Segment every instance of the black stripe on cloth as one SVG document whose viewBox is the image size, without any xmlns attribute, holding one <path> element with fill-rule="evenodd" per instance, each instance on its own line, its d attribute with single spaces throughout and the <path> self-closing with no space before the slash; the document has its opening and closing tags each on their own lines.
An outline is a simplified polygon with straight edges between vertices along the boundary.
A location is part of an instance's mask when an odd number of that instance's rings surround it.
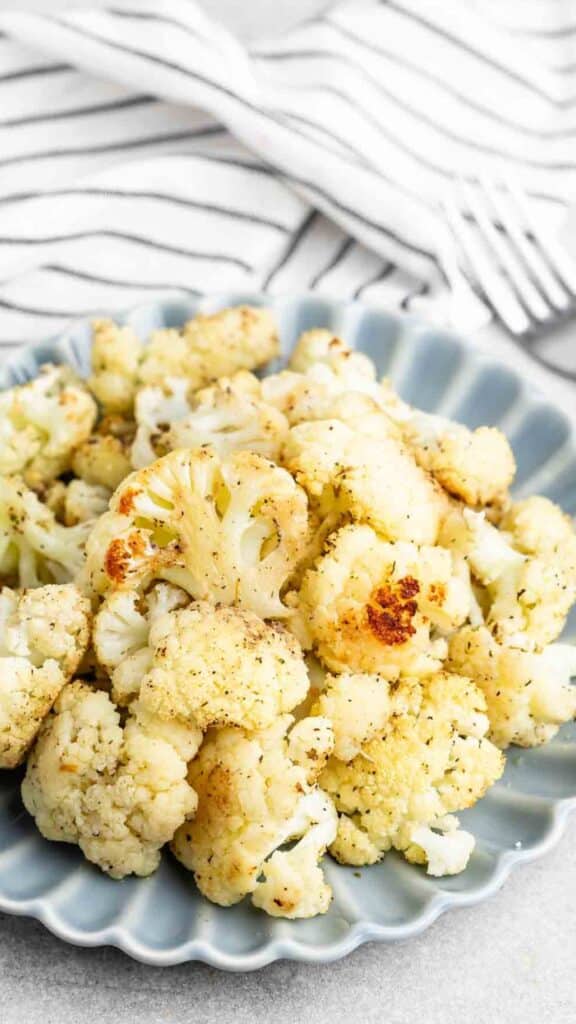
<svg viewBox="0 0 576 1024">
<path fill-rule="evenodd" d="M 91 283 L 135 290 L 172 290 L 183 291 L 194 296 L 201 295 L 200 291 L 186 285 L 175 284 L 129 281 L 123 279 L 111 278 L 68 267 L 60 264 L 45 264 L 37 269 L 43 272 L 48 272 Z"/>
<path fill-rule="evenodd" d="M 368 163 L 360 151 L 335 133 L 326 128 L 324 124 L 289 110 L 284 110 L 277 108 L 278 113 L 283 117 L 291 120 L 295 120 L 304 125 L 311 128 L 315 131 L 320 133 L 330 140 L 332 151 L 338 154 L 339 150 L 344 149 L 351 153 L 357 162 L 361 162 L 368 167 Z M 307 137 L 314 141 L 313 137 L 307 132 Z M 337 144 L 335 147 L 333 143 Z"/>
<path fill-rule="evenodd" d="M 142 96 L 129 97 L 113 101 L 56 111 L 50 111 L 43 113 L 38 113 L 12 118 L 0 120 L 0 128 L 9 127 L 18 127 L 50 121 L 63 120 L 83 116 L 88 116 L 117 111 L 160 102 L 155 96 Z"/>
<path fill-rule="evenodd" d="M 555 102 L 553 98 L 543 89 L 520 73 L 506 66 L 447 29 L 429 20 L 421 14 L 406 8 L 392 0 L 379 0 L 380 5 L 396 12 L 408 20 L 420 25 L 432 33 L 452 44 L 461 51 L 468 54 L 501 74 L 506 78 L 519 84 L 534 95 L 548 102 Z"/>
<path fill-rule="evenodd" d="M 94 315 L 98 310 L 94 308 L 85 311 L 71 310 L 61 311 L 45 309 L 40 309 L 23 306 L 0 297 L 0 308 L 30 316 L 63 319 L 67 319 L 87 317 Z"/>
<path fill-rule="evenodd" d="M 263 59 L 268 60 L 292 58 L 297 59 L 328 59 L 332 61 L 341 61 L 404 112 L 412 116 L 428 127 L 454 142 L 479 152 L 496 156 L 523 165 L 545 170 L 570 171 L 574 170 L 574 161 L 559 162 L 533 159 L 487 143 L 480 142 L 472 136 L 464 136 L 454 131 L 448 126 L 429 117 L 428 113 L 408 103 L 392 92 L 378 79 L 368 72 L 355 61 L 341 54 L 318 51 L 295 51 L 291 53 L 283 50 L 282 54 L 264 54 Z M 431 160 L 419 151 L 412 148 L 400 136 L 386 132 L 382 122 L 373 116 L 365 107 L 341 88 L 329 83 L 322 83 L 298 86 L 299 91 L 313 90 L 325 92 L 338 98 L 345 102 L 363 118 L 393 142 L 399 149 L 446 177 L 453 178 L 452 172 Z"/>
<path fill-rule="evenodd" d="M 353 238 L 345 238 L 337 249 L 335 253 L 330 260 L 310 281 L 308 286 L 311 290 L 315 289 L 324 278 L 341 263 L 354 244 Z"/>
<path fill-rule="evenodd" d="M 64 158 L 74 156 L 88 156 L 110 152 L 117 152 L 164 143 L 169 143 L 212 136 L 227 134 L 227 130 L 218 124 L 201 129 L 145 137 L 133 140 L 127 140 L 90 146 L 59 148 L 5 158 L 0 159 L 0 168 L 25 163 L 57 158 Z"/>
<path fill-rule="evenodd" d="M 85 30 L 53 16 L 45 15 L 37 15 L 47 21 L 65 30 L 107 47 L 167 68 L 199 82 L 232 99 L 241 106 L 255 113 L 261 118 L 302 136 L 294 127 L 289 127 L 279 121 L 278 117 L 252 103 L 229 88 L 206 76 L 174 62 L 150 53 L 126 46 Z M 333 208 L 364 224 L 374 231 L 383 235 L 399 246 L 434 263 L 435 259 L 434 253 L 422 248 L 392 232 L 389 228 L 365 217 L 329 195 L 315 185 L 290 173 L 286 180 L 295 182 L 313 192 L 331 204 Z"/>
<path fill-rule="evenodd" d="M 176 28 L 204 43 L 216 48 L 222 52 L 217 44 L 217 41 L 204 35 L 196 28 L 188 23 L 182 22 L 177 19 L 170 16 L 149 11 L 137 11 L 124 8 L 106 7 L 104 12 L 119 18 L 146 21 L 151 21 L 168 25 Z"/>
<path fill-rule="evenodd" d="M 554 129 L 548 131 L 534 128 L 528 125 L 517 122 L 513 119 L 505 116 L 501 110 L 492 108 L 481 103 L 466 93 L 459 90 L 434 73 L 429 68 L 408 59 L 405 55 L 367 40 L 326 17 L 322 20 L 330 29 L 360 46 L 378 55 L 385 57 L 398 66 L 407 69 L 414 74 L 432 83 L 444 92 L 462 104 L 500 124 L 513 129 L 519 133 L 538 139 L 551 139 L 569 137 L 574 133 Z M 333 54 L 320 52 L 326 57 Z"/>
<path fill-rule="evenodd" d="M 317 219 L 319 213 L 315 210 L 311 210 L 294 233 L 289 244 L 278 260 L 267 274 L 262 283 L 262 289 L 265 291 L 269 286 L 272 280 L 287 263 Z"/>
<path fill-rule="evenodd" d="M 38 77 L 75 70 L 70 65 L 64 64 L 53 64 L 51 65 L 43 65 L 22 69 L 0 74 L 0 84 L 33 77 Z"/>
<path fill-rule="evenodd" d="M 405 295 L 402 299 L 399 305 L 402 310 L 408 312 L 411 310 L 412 303 L 416 298 L 423 297 L 429 294 L 430 290 L 430 286 L 428 282 L 422 282 Z"/>
<path fill-rule="evenodd" d="M 79 187 L 66 189 L 50 189 L 45 192 L 37 192 L 23 193 L 0 198 L 0 205 L 21 202 L 29 199 L 80 196 L 86 196 L 135 200 L 141 199 L 161 202 L 181 207 L 219 215 L 273 229 L 285 233 L 291 230 L 290 226 L 269 218 L 253 213 L 235 209 L 210 202 L 197 201 L 171 194 L 143 191 L 133 191 L 114 188 Z"/>
<path fill-rule="evenodd" d="M 365 290 L 374 285 L 388 278 L 395 269 L 395 265 L 393 263 L 389 262 L 379 269 L 379 271 L 361 284 L 356 288 L 352 296 L 353 299 L 359 299 Z"/>
<path fill-rule="evenodd" d="M 250 273 L 254 272 L 255 267 L 241 258 L 230 254 L 195 251 L 172 245 L 141 236 L 109 229 L 94 229 L 57 236 L 43 237 L 22 237 L 0 236 L 0 245 L 44 245 L 83 240 L 89 238 L 104 237 L 141 245 L 153 249 L 201 261 L 218 262 L 225 262 L 236 266 Z"/>
</svg>

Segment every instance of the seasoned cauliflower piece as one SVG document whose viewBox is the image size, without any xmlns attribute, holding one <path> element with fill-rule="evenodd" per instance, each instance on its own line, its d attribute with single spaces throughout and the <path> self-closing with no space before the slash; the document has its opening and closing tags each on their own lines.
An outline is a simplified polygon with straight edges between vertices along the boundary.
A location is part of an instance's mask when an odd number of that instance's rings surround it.
<svg viewBox="0 0 576 1024">
<path fill-rule="evenodd" d="M 152 652 L 148 644 L 151 629 L 156 620 L 177 608 L 185 606 L 190 602 L 190 597 L 184 591 L 167 583 L 158 583 L 143 596 L 134 591 L 116 590 L 107 594 L 94 620 L 93 643 L 99 663 L 105 667 L 110 676 L 112 698 L 118 705 L 127 705 L 139 694 L 142 680 L 152 663 Z"/>
<path fill-rule="evenodd" d="M 209 900 L 228 907 L 252 893 L 252 902 L 269 913 L 289 918 L 308 917 L 327 911 L 332 894 L 317 863 L 336 833 L 336 815 L 331 800 L 319 791 L 306 768 L 293 761 L 290 749 L 291 715 L 284 715 L 265 731 L 251 733 L 237 728 L 226 728 L 209 733 L 197 759 L 190 765 L 189 780 L 200 798 L 195 820 L 179 828 L 172 844 L 174 854 L 194 875 L 199 889 Z M 321 767 L 332 746 L 330 729 L 323 726 L 316 733 L 316 751 Z M 293 839 L 301 840 L 287 853 L 277 849 Z M 307 728 L 304 719 L 291 730 Z"/>
<path fill-rule="evenodd" d="M 187 378 L 192 389 L 197 389 L 221 377 L 233 374 L 240 369 L 249 370 L 262 366 L 278 354 L 279 346 L 277 330 L 272 313 L 266 309 L 247 306 L 239 306 L 222 310 L 211 315 L 199 315 L 185 324 L 181 329 L 166 329 L 153 332 L 144 352 L 140 368 L 140 381 L 147 385 L 161 385 L 169 376 Z"/>
<path fill-rule="evenodd" d="M 332 757 L 320 778 L 321 787 L 332 796 L 340 815 L 337 838 L 329 850 L 342 863 L 358 865 L 373 863 L 392 847 L 402 851 L 408 860 L 427 865 L 432 873 L 459 871 L 465 867 L 472 843 L 453 829 L 453 821 L 446 827 L 445 816 L 473 805 L 502 774 L 504 762 L 503 755 L 486 737 L 489 724 L 483 694 L 472 682 L 462 676 L 440 673 L 423 680 L 404 679 L 390 693 L 390 716 L 382 732 L 362 745 L 361 753 L 348 763 Z M 451 841 L 439 848 L 430 837 L 430 829 L 450 832 Z"/>
<path fill-rule="evenodd" d="M 539 652 L 499 644 L 485 627 L 474 628 L 465 627 L 451 638 L 449 652 L 449 664 L 455 670 L 471 677 L 485 695 L 490 723 L 490 737 L 497 745 L 504 748 L 511 744 L 527 747 L 539 745 L 548 741 L 556 734 L 560 725 L 572 719 L 576 714 L 576 685 L 571 685 L 570 678 L 576 674 L 576 646 L 554 642 Z"/>
<path fill-rule="evenodd" d="M 559 559 L 572 574 L 576 575 L 576 533 L 571 519 L 560 508 L 547 498 L 542 496 L 533 496 L 513 503 L 505 514 L 500 524 L 500 528 L 511 536 L 515 548 L 524 554 L 532 556 L 545 556 Z"/>
<path fill-rule="evenodd" d="M 344 673 L 338 676 L 327 676 L 324 689 L 310 713 L 322 716 L 332 723 L 334 734 L 334 756 L 343 761 L 350 761 L 359 754 L 364 743 L 372 739 L 384 730 L 391 712 L 390 704 L 389 683 L 381 676 L 376 675 Z"/>
<path fill-rule="evenodd" d="M 172 425 L 168 433 L 167 442 L 170 449 L 199 446 L 210 444 L 223 457 L 240 450 L 251 450 L 274 461 L 278 459 L 280 448 L 288 430 L 288 423 L 285 416 L 276 408 L 235 388 L 233 382 L 225 380 L 196 392 L 189 414 Z"/>
<path fill-rule="evenodd" d="M 88 385 L 105 412 L 125 414 L 132 410 L 136 391 L 139 364 L 142 357 L 143 347 L 142 343 L 130 326 L 121 326 L 108 319 L 100 319 L 93 322 L 93 340 L 91 354 L 92 373 L 88 380 Z"/>
<path fill-rule="evenodd" d="M 158 729 L 154 720 L 134 709 L 123 727 L 116 709 L 108 694 L 76 681 L 64 688 L 50 716 L 46 719 L 29 760 L 21 791 L 25 807 L 34 818 L 40 831 L 47 839 L 78 844 L 86 858 L 116 879 L 131 874 L 146 876 L 158 868 L 161 847 L 171 840 L 177 828 L 194 813 L 197 802 L 196 794 L 186 779 L 187 762 L 195 756 L 200 742 L 199 730 L 176 723 L 171 731 L 165 725 Z"/>
<path fill-rule="evenodd" d="M 431 477 L 422 470 L 402 443 L 390 435 L 377 438 L 367 437 L 336 418 L 302 423 L 290 429 L 282 454 L 282 462 L 323 512 L 335 506 L 358 522 L 366 522 L 391 540 L 403 540 L 431 544 L 435 543 L 445 506 L 443 497 Z"/>
<path fill-rule="evenodd" d="M 107 509 L 111 493 L 110 489 L 101 485 L 87 483 L 80 479 L 74 479 L 67 485 L 64 499 L 63 518 L 66 526 L 72 526 L 89 521 L 93 521 L 103 514 Z"/>
<path fill-rule="evenodd" d="M 89 437 L 96 418 L 98 408 L 81 381 L 66 367 L 46 366 L 41 369 L 37 377 L 28 383 L 14 387 L 0 393 L 0 474 L 21 474 L 29 487 L 41 490 L 59 475 L 69 469 L 74 449 Z"/>
<path fill-rule="evenodd" d="M 308 688 L 308 674 L 302 653 L 295 639 L 281 627 L 267 624 L 252 613 L 238 608 L 212 606 L 206 603 L 196 603 L 187 608 L 178 609 L 154 621 L 150 631 L 151 666 L 142 680 L 140 698 L 141 705 L 164 719 L 177 718 L 195 721 L 202 728 L 218 725 L 237 725 L 252 731 L 269 727 L 278 715 L 290 711 L 305 698 Z"/>
<path fill-rule="evenodd" d="M 534 646 L 540 647 L 554 640 L 561 632 L 568 613 L 576 597 L 576 575 L 569 546 L 564 560 L 561 545 L 556 549 L 552 547 L 533 556 L 524 554 L 513 546 L 513 535 L 500 530 L 485 520 L 484 513 L 456 509 L 446 518 L 442 529 L 441 542 L 465 557 L 475 578 L 485 587 L 488 598 L 487 623 L 497 639 L 511 643 L 519 636 L 523 638 L 516 646 L 523 646 L 529 638 Z"/>
<path fill-rule="evenodd" d="M 21 762 L 60 691 L 76 669 L 88 645 L 90 609 L 89 603 L 73 585 L 52 585 L 18 593 L 7 588 L 0 591 L 0 768 L 12 768 Z"/>
<path fill-rule="evenodd" d="M 429 875 L 437 877 L 457 874 L 465 869 L 475 846 L 475 839 L 472 834 L 460 828 L 458 819 L 453 815 L 446 815 L 435 820 L 431 826 L 423 825 L 412 826 L 409 832 L 410 844 L 415 846 L 417 851 L 422 850 Z"/>
<path fill-rule="evenodd" d="M 305 332 L 300 336 L 289 361 L 289 368 L 295 372 L 304 373 L 317 370 L 321 366 L 327 366 L 337 375 L 348 379 L 348 391 L 363 390 L 354 386 L 355 381 L 376 381 L 376 371 L 373 363 L 365 354 L 351 349 L 344 341 L 325 328 L 315 328 Z"/>
<path fill-rule="evenodd" d="M 141 388 L 136 395 L 134 413 L 137 427 L 130 456 L 132 466 L 136 469 L 143 468 L 178 445 L 169 444 L 167 435 L 172 424 L 188 415 L 190 408 L 188 397 L 190 386 L 188 381 L 184 378 L 169 377 L 160 385 Z"/>
<path fill-rule="evenodd" d="M 441 548 L 415 545 L 404 542 L 390 543 L 383 540 L 368 526 L 348 525 L 329 537 L 326 554 L 304 576 L 293 626 L 301 640 L 314 648 L 323 662 L 336 672 L 382 673 L 387 679 L 396 679 L 399 675 L 424 674 L 437 671 L 447 649 L 445 640 L 431 638 L 431 624 L 447 630 L 455 628 L 466 619 L 472 601 L 470 590 L 455 572 L 450 552 Z"/>
<path fill-rule="evenodd" d="M 308 537 L 307 501 L 304 493 L 287 472 L 252 452 L 237 452 L 222 461 L 211 448 L 174 451 L 145 469 L 133 473 L 113 495 L 110 512 L 101 517 L 89 540 L 87 567 L 88 584 L 101 593 L 111 586 L 125 588 L 144 587 L 155 579 L 165 579 L 183 588 L 195 598 L 242 606 L 265 618 L 283 617 L 288 613 L 279 594 L 304 552 Z"/>
<path fill-rule="evenodd" d="M 132 470 L 130 452 L 135 430 L 133 422 L 116 415 L 111 415 L 104 418 L 98 425 L 95 432 L 75 451 L 72 461 L 72 468 L 75 475 L 91 485 L 104 486 L 113 491 Z"/>
<path fill-rule="evenodd" d="M 51 582 L 61 583 L 74 579 L 83 566 L 86 541 L 94 525 L 94 520 L 89 520 L 68 528 L 57 521 L 52 511 L 38 499 L 35 493 L 27 488 L 21 478 L 15 477 L 0 478 L 0 579 L 24 587 L 34 587 Z"/>
</svg>

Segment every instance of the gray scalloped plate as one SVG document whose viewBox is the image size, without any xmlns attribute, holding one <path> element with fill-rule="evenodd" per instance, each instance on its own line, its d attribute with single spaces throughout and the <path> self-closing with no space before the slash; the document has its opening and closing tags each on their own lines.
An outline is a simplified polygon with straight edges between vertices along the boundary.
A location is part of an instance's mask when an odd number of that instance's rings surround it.
<svg viewBox="0 0 576 1024">
<path fill-rule="evenodd" d="M 36 917 L 63 940 L 87 946 L 115 945 L 139 960 L 162 966 L 197 959 L 227 970 L 252 970 L 282 958 L 318 963 L 342 957 L 364 942 L 406 939 L 426 929 L 445 909 L 478 903 L 497 891 L 513 867 L 541 856 L 558 841 L 570 810 L 576 808 L 576 725 L 570 724 L 548 746 L 532 751 L 510 750 L 505 777 L 461 820 L 477 836 L 477 846 L 466 871 L 455 877 L 434 880 L 392 853 L 379 865 L 357 872 L 328 861 L 327 871 L 335 896 L 328 914 L 310 921 L 290 922 L 270 920 L 243 903 L 227 910 L 212 906 L 198 894 L 190 877 L 167 854 L 158 873 L 148 880 L 112 881 L 84 862 L 75 848 L 44 841 L 22 808 L 15 773 L 0 772 L 0 910 Z M 380 372 L 391 376 L 405 398 L 430 411 L 440 411 L 470 425 L 499 424 L 509 435 L 518 461 L 517 493 L 536 491 L 547 494 L 573 515 L 576 511 L 576 439 L 569 421 L 505 367 L 487 360 L 455 336 L 412 319 L 372 310 L 357 304 L 338 304 L 316 298 L 280 299 L 234 293 L 197 301 L 170 301 L 137 307 L 123 318 L 145 335 L 154 327 L 179 324 L 199 310 L 209 311 L 242 301 L 273 306 L 279 319 L 284 354 L 288 354 L 302 329 L 326 325 L 374 358 Z M 0 369 L 0 388 L 32 377 L 41 361 L 67 362 L 86 372 L 91 338 L 88 323 L 75 324 L 58 339 L 26 349 Z M 576 639 L 576 618 L 573 614 L 566 633 Z"/>
</svg>

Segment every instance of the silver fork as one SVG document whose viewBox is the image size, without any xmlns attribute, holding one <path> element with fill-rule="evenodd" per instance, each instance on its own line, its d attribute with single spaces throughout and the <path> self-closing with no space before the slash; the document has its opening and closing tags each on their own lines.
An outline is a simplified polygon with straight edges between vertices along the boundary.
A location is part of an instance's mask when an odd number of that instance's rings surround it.
<svg viewBox="0 0 576 1024">
<path fill-rule="evenodd" d="M 497 183 L 485 175 L 474 179 L 457 179 L 457 194 L 452 192 L 444 197 L 443 205 L 449 227 L 459 251 L 458 265 L 467 282 L 478 296 L 488 305 L 514 338 L 524 346 L 546 335 L 576 313 L 576 263 L 557 240 L 546 233 L 533 215 L 528 198 L 517 183 L 508 179 Z M 566 378 L 576 380 L 576 372 L 560 367 L 530 348 L 530 354 L 548 368 Z M 447 276 L 453 289 L 456 282 L 463 291 L 465 287 L 453 265 Z"/>
</svg>

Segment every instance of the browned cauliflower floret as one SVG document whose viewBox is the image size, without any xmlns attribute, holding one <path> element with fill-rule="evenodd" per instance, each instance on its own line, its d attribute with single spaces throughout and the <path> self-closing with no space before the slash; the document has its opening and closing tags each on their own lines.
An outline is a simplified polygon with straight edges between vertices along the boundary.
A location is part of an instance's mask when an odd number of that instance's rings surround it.
<svg viewBox="0 0 576 1024">
<path fill-rule="evenodd" d="M 294 475 L 323 513 L 336 507 L 357 521 L 368 523 L 389 539 L 432 544 L 436 541 L 441 519 L 445 512 L 445 501 L 438 488 L 400 441 L 390 435 L 378 437 L 367 436 L 337 418 L 302 423 L 290 429 L 282 454 L 282 462 Z"/>
<path fill-rule="evenodd" d="M 237 604 L 267 619 L 288 614 L 279 594 L 303 553 L 309 536 L 306 496 L 287 472 L 252 452 L 237 452 L 222 461 L 211 448 L 174 451 L 145 469 L 133 473 L 116 492 L 111 501 L 111 511 L 100 518 L 88 544 L 87 574 L 89 585 L 101 593 L 111 586 L 129 589 L 144 587 L 159 577 L 179 586 L 195 597 L 225 604 Z"/>
<path fill-rule="evenodd" d="M 350 761 L 361 752 L 363 744 L 381 734 L 387 724 L 391 712 L 389 683 L 381 676 L 374 674 L 360 674 L 344 673 L 337 676 L 328 675 L 325 679 L 323 689 L 311 710 L 311 714 L 323 716 L 331 722 L 334 733 L 334 756 L 343 761 Z"/>
<path fill-rule="evenodd" d="M 357 865 L 375 863 L 391 846 L 402 851 L 408 860 L 427 865 L 429 874 L 453 874 L 464 869 L 474 845 L 473 836 L 459 830 L 453 812 L 472 806 L 503 772 L 503 755 L 486 737 L 488 726 L 484 697 L 479 689 L 466 678 L 441 672 L 422 681 L 411 679 L 402 680 L 390 693 L 390 715 L 380 734 L 364 743 L 360 753 L 347 763 L 332 756 L 320 778 L 320 784 L 333 798 L 340 815 L 337 837 L 330 849 L 339 862 Z"/>
<path fill-rule="evenodd" d="M 24 587 L 34 587 L 51 582 L 67 582 L 75 577 L 84 564 L 84 551 L 87 539 L 94 525 L 94 520 L 89 520 L 68 528 L 57 521 L 53 512 L 17 477 L 0 478 L 0 580 Z"/>
<path fill-rule="evenodd" d="M 90 434 L 97 415 L 96 405 L 83 384 L 68 367 L 47 366 L 42 368 L 38 376 L 28 383 L 11 388 L 0 394 L 0 474 L 20 474 L 29 486 L 40 491 L 59 475 L 69 469 L 73 452 Z"/>
<path fill-rule="evenodd" d="M 209 734 L 197 758 L 190 767 L 189 780 L 200 798 L 196 818 L 178 830 L 172 845 L 176 857 L 193 873 L 198 886 L 207 899 L 226 907 L 252 893 L 252 902 L 269 914 L 291 918 L 310 917 L 327 911 L 332 895 L 318 863 L 335 834 L 336 816 L 331 800 L 316 787 L 315 780 L 332 748 L 332 736 L 329 724 L 321 719 L 304 719 L 289 730 L 293 719 L 285 714 L 265 731 L 250 733 L 238 728 L 225 728 Z M 300 840 L 289 850 L 278 849 L 293 839 Z M 311 770 L 313 759 L 317 767 Z"/>
<path fill-rule="evenodd" d="M 91 354 L 92 373 L 87 384 L 106 412 L 124 414 L 130 412 L 133 406 L 136 391 L 138 371 L 143 349 L 142 343 L 130 326 L 121 326 L 108 319 L 101 319 L 93 321 L 93 340 Z"/>
<path fill-rule="evenodd" d="M 290 711 L 305 698 L 308 688 L 308 674 L 299 644 L 282 627 L 265 623 L 251 612 L 234 607 L 217 607 L 201 602 L 166 614 L 153 622 L 150 632 L 151 666 L 142 679 L 139 702 L 161 718 L 180 718 L 194 720 L 204 729 L 214 725 L 237 725 L 252 731 L 270 727 L 279 714 Z"/>
<path fill-rule="evenodd" d="M 436 672 L 446 654 L 446 641 L 431 638 L 431 625 L 450 630 L 466 620 L 472 599 L 470 589 L 456 573 L 450 552 L 437 547 L 419 546 L 404 542 L 390 543 L 383 540 L 368 526 L 349 525 L 329 537 L 326 552 L 304 576 L 293 624 L 296 633 L 307 646 L 313 646 L 324 663 L 335 671 L 378 672 L 393 680 L 400 675 Z"/>
<path fill-rule="evenodd" d="M 104 486 L 113 491 L 132 470 L 130 451 L 135 429 L 133 422 L 116 415 L 110 415 L 101 420 L 95 431 L 75 452 L 72 461 L 72 468 L 75 475 L 91 485 Z"/>
<path fill-rule="evenodd" d="M 73 585 L 51 585 L 18 592 L 5 588 L 0 593 L 0 768 L 12 768 L 21 762 L 62 688 L 77 668 L 88 645 L 90 610 L 89 603 Z"/>
<path fill-rule="evenodd" d="M 141 384 L 162 385 L 167 377 L 182 377 L 187 379 L 191 388 L 195 389 L 242 369 L 250 370 L 263 365 L 278 354 L 279 345 L 276 325 L 272 313 L 266 309 L 247 306 L 239 306 L 222 310 L 211 315 L 199 315 L 189 321 L 180 329 L 167 329 L 154 332 L 144 350 L 139 372 Z"/>
<path fill-rule="evenodd" d="M 149 875 L 158 867 L 161 847 L 171 840 L 177 828 L 195 812 L 197 796 L 186 779 L 187 764 L 196 754 L 201 738 L 199 729 L 180 723 L 159 723 L 135 706 L 123 727 L 116 708 L 106 693 L 76 681 L 64 688 L 51 714 L 46 720 L 30 757 L 22 789 L 23 801 L 42 834 L 51 840 L 78 844 L 87 858 L 113 877 L 121 878 L 128 874 Z"/>
<path fill-rule="evenodd" d="M 576 647 L 568 644 L 554 643 L 537 652 L 499 644 L 486 627 L 473 628 L 465 627 L 450 639 L 449 664 L 455 670 L 471 677 L 485 695 L 490 723 L 490 736 L 497 745 L 504 748 L 511 744 L 529 747 L 548 742 L 556 733 L 560 725 L 572 719 L 576 714 L 576 685 L 571 685 L 570 678 L 576 674 Z"/>
</svg>

